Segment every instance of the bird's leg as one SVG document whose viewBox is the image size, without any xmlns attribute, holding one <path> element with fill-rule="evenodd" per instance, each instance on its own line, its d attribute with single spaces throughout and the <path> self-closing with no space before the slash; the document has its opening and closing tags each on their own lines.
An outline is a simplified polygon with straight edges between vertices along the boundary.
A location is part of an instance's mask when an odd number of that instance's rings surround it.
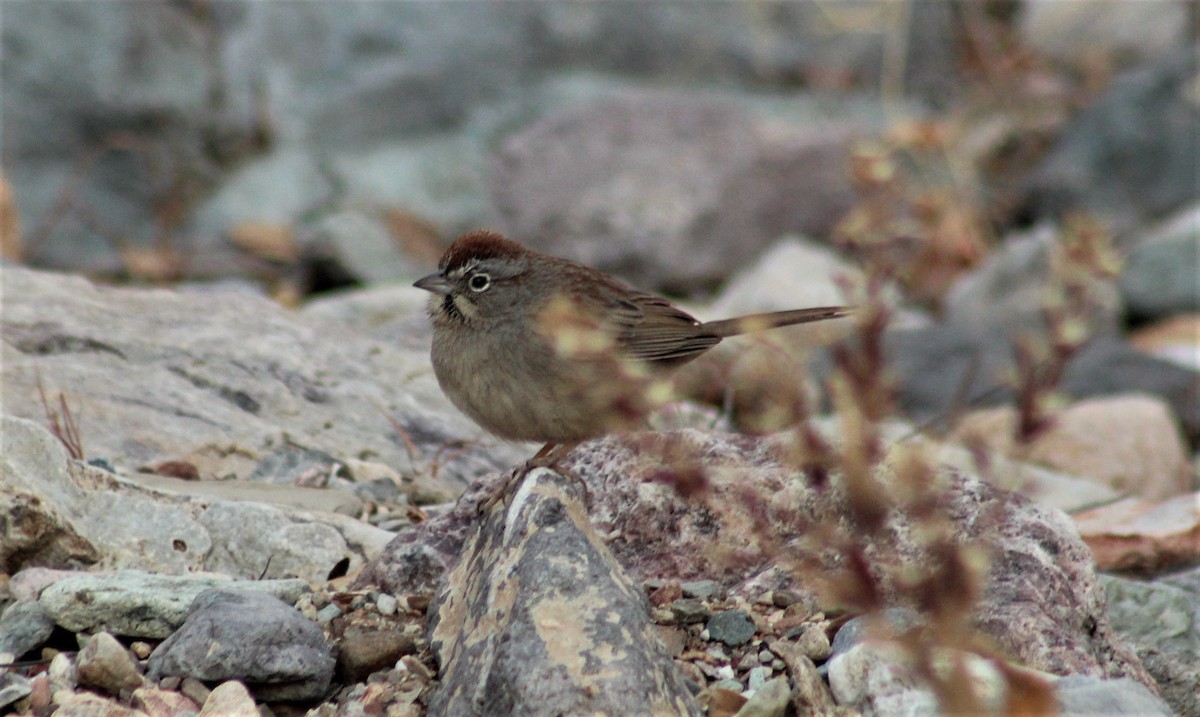
<svg viewBox="0 0 1200 717">
<path fill-rule="evenodd" d="M 590 490 L 588 486 L 581 476 L 558 465 L 557 463 L 567 457 L 571 451 L 579 445 L 579 441 L 567 443 L 548 443 L 525 464 L 524 470 L 527 471 L 537 467 L 543 467 L 552 469 L 561 474 L 577 481 L 583 489 L 585 506 L 590 506 L 591 501 Z"/>
<path fill-rule="evenodd" d="M 578 442 L 564 443 L 555 443 L 551 442 L 545 444 L 525 465 L 527 470 L 537 467 L 555 468 L 558 461 L 564 458 L 579 444 Z"/>
<path fill-rule="evenodd" d="M 562 443 L 551 442 L 546 444 L 522 466 L 518 468 L 480 505 L 479 513 L 486 513 L 502 500 L 507 504 L 511 498 L 515 487 L 523 476 L 535 468 L 549 468 L 579 482 L 583 489 L 585 498 L 585 505 L 590 505 L 590 490 L 582 478 L 573 472 L 559 467 L 556 463 L 565 458 L 580 442 Z"/>
</svg>

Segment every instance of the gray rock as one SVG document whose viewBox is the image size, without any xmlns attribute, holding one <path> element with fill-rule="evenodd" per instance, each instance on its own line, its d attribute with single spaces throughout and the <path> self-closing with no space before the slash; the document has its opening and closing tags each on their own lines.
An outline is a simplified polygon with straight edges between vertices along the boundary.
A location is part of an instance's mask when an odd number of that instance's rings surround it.
<svg viewBox="0 0 1200 717">
<path fill-rule="evenodd" d="M 35 226 L 47 221 L 64 186 L 80 182 L 73 198 L 89 221 L 63 221 L 36 255 L 53 266 L 115 270 L 120 265 L 104 227 L 136 240 L 161 236 L 164 212 L 199 206 L 170 237 L 197 273 L 222 267 L 245 271 L 222 238 L 230 224 L 255 218 L 289 221 L 334 201 L 384 201 L 430 208 L 434 220 L 456 228 L 485 217 L 477 117 L 507 98 L 542 107 L 526 88 L 565 67 L 659 82 L 743 83 L 791 90 L 818 70 L 877 94 L 893 58 L 903 73 L 885 77 L 934 102 L 943 102 L 957 83 L 952 10 L 935 3 L 916 4 L 900 27 L 886 14 L 846 32 L 830 32 L 826 9 L 784 3 L 768 12 L 738 3 L 715 3 L 683 14 L 670 4 L 362 4 L 287 8 L 266 4 L 221 4 L 205 9 L 125 1 L 96 4 L 17 4 L 9 10 L 3 33 L 5 145 L 20 212 Z"/>
<path fill-rule="evenodd" d="M 26 597 L 9 605 L 0 616 L 0 653 L 8 653 L 17 658 L 41 646 L 51 636 L 55 622 L 42 608 L 35 597 Z"/>
<path fill-rule="evenodd" d="M 837 630 L 831 643 L 832 656 L 847 652 L 855 646 L 862 643 L 869 635 L 869 631 L 872 624 L 872 616 L 857 616 L 848 621 Z M 921 619 L 919 615 L 910 609 L 902 608 L 889 608 L 884 610 L 881 616 L 887 628 L 896 633 L 900 633 L 921 624 Z"/>
<path fill-rule="evenodd" d="M 144 685 L 145 681 L 131 653 L 110 634 L 106 632 L 99 632 L 90 637 L 78 656 L 76 664 L 77 677 L 80 685 L 94 687 L 114 696 L 119 696 L 124 692 L 129 692 Z"/>
<path fill-rule="evenodd" d="M 439 477 L 457 491 L 474 477 L 524 458 L 521 448 L 479 438 L 481 431 L 452 407 L 438 388 L 430 367 L 427 348 L 404 350 L 322 322 L 309 324 L 270 301 L 245 296 L 195 294 L 96 287 L 85 280 L 6 266 L 1 268 L 4 306 L 1 382 L 7 411 L 39 422 L 44 420 L 37 392 L 38 374 L 51 400 L 61 391 L 73 407 L 84 401 L 82 429 L 86 451 L 107 457 L 115 467 L 126 469 L 176 460 L 189 460 L 203 476 L 248 476 L 260 459 L 284 445 L 323 451 L 341 460 L 368 455 L 406 475 L 422 472 L 440 455 Z M 462 441 L 466 449 L 444 456 L 446 445 Z M 408 442 L 396 435 L 397 427 L 407 434 Z"/>
<path fill-rule="evenodd" d="M 149 659 L 150 676 L 155 680 L 164 676 L 194 677 L 206 681 L 240 680 L 261 700 L 302 700 L 318 698 L 326 692 L 332 679 L 335 659 L 320 629 L 288 604 L 267 593 L 222 589 L 203 590 L 192 602 L 185 624 L 154 650 Z"/>
<path fill-rule="evenodd" d="M 1109 613 L 1114 629 L 1132 644 L 1147 670 L 1156 680 L 1163 698 L 1175 714 L 1200 714 L 1200 591 L 1183 579 L 1140 582 L 1109 576 L 1101 576 L 1108 597 Z"/>
<path fill-rule="evenodd" d="M 1189 10 L 1187 0 L 1152 0 L 1132 3 L 1121 0 L 1087 0 L 1065 3 L 1058 0 L 1028 0 L 1022 4 L 1017 20 L 1021 38 L 1040 55 L 1069 63 L 1083 63 L 1089 57 L 1102 57 L 1125 66 L 1160 57 L 1186 45 L 1188 41 L 1186 30 Z"/>
<path fill-rule="evenodd" d="M 1195 596 L 1200 596 L 1200 566 L 1161 577 L 1161 582 L 1181 589 Z"/>
<path fill-rule="evenodd" d="M 762 666 L 756 666 L 749 670 L 747 676 L 747 691 L 757 693 L 760 688 L 764 687 L 772 672 L 770 667 Z M 773 687 L 764 698 L 766 700 L 763 704 L 764 709 L 769 705 L 773 708 L 779 702 Z M 786 699 L 783 704 L 786 705 Z M 779 712 L 782 713 L 782 707 Z"/>
<path fill-rule="evenodd" d="M 696 581 L 685 581 L 681 583 L 681 588 L 684 595 L 690 598 L 705 599 L 710 598 L 717 594 L 720 586 L 715 580 L 698 580 Z"/>
<path fill-rule="evenodd" d="M 400 241 L 389 233 L 382 217 L 366 210 L 343 208 L 320 217 L 302 233 L 302 243 L 308 251 L 333 258 L 358 281 L 372 284 L 403 279 L 410 282 L 429 272 L 433 267 L 420 264 L 404 252 Z"/>
<path fill-rule="evenodd" d="M 810 116 L 790 124 L 756 115 L 738 97 L 643 91 L 573 106 L 552 113 L 504 139 L 493 159 L 489 182 L 501 229 L 538 249 L 614 272 L 644 288 L 686 291 L 711 286 L 787 231 L 823 237 L 855 198 L 843 165 L 853 125 L 842 116 L 837 124 Z M 812 202 L 794 202 L 796 196 L 816 195 Z"/>
<path fill-rule="evenodd" d="M 711 617 L 711 611 L 705 606 L 701 600 L 694 598 L 681 598 L 671 602 L 669 608 L 672 614 L 679 623 L 688 624 L 703 622 Z"/>
<path fill-rule="evenodd" d="M 304 476 L 318 475 L 327 476 L 339 470 L 341 466 L 337 459 L 324 451 L 290 446 L 284 446 L 265 456 L 255 467 L 247 480 L 286 485 L 294 484 Z"/>
<path fill-rule="evenodd" d="M 1054 688 L 1062 717 L 1088 717 L 1099 714 L 1134 715 L 1149 717 L 1168 717 L 1174 713 L 1157 697 L 1143 685 L 1129 679 L 1103 680 L 1095 677 L 1071 676 L 1058 681 Z"/>
<path fill-rule="evenodd" d="M 332 509 L 335 492 L 287 487 L 272 492 L 270 485 L 240 486 L 218 482 L 184 481 L 159 477 L 135 481 L 68 459 L 62 444 L 47 431 L 31 421 L 4 416 L 0 418 L 0 507 L 7 515 L 21 515 L 21 520 L 6 521 L 10 533 L 0 545 L 0 559 L 36 561 L 50 566 L 68 566 L 102 561 L 109 567 L 134 567 L 174 573 L 206 569 L 231 571 L 242 577 L 260 577 L 267 568 L 272 576 L 301 576 L 315 580 L 326 579 L 339 565 L 350 569 L 376 553 L 392 535 L 348 517 L 288 507 L 288 499 L 313 509 L 322 503 Z M 241 501 L 253 497 L 279 500 L 279 507 Z M 313 550 L 295 542 L 296 538 L 313 539 Z M 213 494 L 225 494 L 229 500 L 214 498 Z"/>
<path fill-rule="evenodd" d="M 398 607 L 398 601 L 394 596 L 384 593 L 380 593 L 376 599 L 376 608 L 380 615 L 389 616 L 395 613 Z"/>
<path fill-rule="evenodd" d="M 1125 342 L 1113 339 L 1099 339 L 1089 343 L 1068 366 L 1062 386 L 1063 393 L 1076 398 L 1112 395 L 1120 393 L 1146 393 L 1160 397 L 1169 404 L 1182 425 L 1185 435 L 1193 446 L 1200 442 L 1200 403 L 1193 398 L 1200 372 L 1137 350 Z"/>
<path fill-rule="evenodd" d="M 1152 646 L 1134 643 L 1135 648 L 1140 659 L 1148 672 L 1153 676 L 1163 700 L 1174 714 L 1191 716 L 1200 714 L 1200 663 L 1186 654 L 1174 651 L 1164 651 Z"/>
<path fill-rule="evenodd" d="M 838 276 L 861 288 L 865 281 L 861 270 L 827 246 L 796 236 L 787 236 L 776 241 L 766 248 L 755 262 L 733 276 L 704 313 L 713 319 L 762 312 L 792 309 L 796 307 L 842 305 L 848 300 L 836 281 Z"/>
<path fill-rule="evenodd" d="M 838 706 L 851 706 L 867 717 L 902 715 L 909 717 L 938 714 L 938 703 L 936 697 L 915 674 L 903 667 L 900 660 L 882 649 L 865 644 L 859 644 L 830 660 L 827 666 L 829 685 Z"/>
<path fill-rule="evenodd" d="M 6 708 L 21 699 L 31 694 L 32 686 L 29 679 L 13 672 L 6 671 L 0 674 L 0 709 Z"/>
<path fill-rule="evenodd" d="M 715 613 L 707 622 L 706 628 L 711 639 L 725 644 L 734 647 L 748 643 L 755 633 L 755 625 L 744 610 L 726 610 Z"/>
<path fill-rule="evenodd" d="M 282 580 L 233 581 L 211 576 L 167 576 L 135 571 L 120 571 L 105 575 L 84 575 L 60 580 L 44 590 L 39 599 L 42 609 L 60 625 L 74 632 L 93 632 L 101 630 L 124 636 L 161 639 L 166 637 L 182 624 L 194 599 L 203 591 L 213 588 L 233 588 L 250 591 L 261 591 L 293 604 L 308 588 L 308 583 L 300 579 Z"/>
<path fill-rule="evenodd" d="M 1007 238 L 999 249 L 988 256 L 981 266 L 959 278 L 949 289 L 943 301 L 947 321 L 966 331 L 982 336 L 997 334 L 1013 338 L 1025 333 L 1043 335 L 1047 329 L 1042 312 L 1059 280 L 1054 276 L 1052 256 L 1058 242 L 1057 228 L 1045 224 L 1029 235 Z M 1087 288 L 1089 314 L 1086 318 L 1086 327 L 1092 335 L 1117 335 L 1123 307 L 1116 286 L 1106 281 L 1093 281 Z"/>
<path fill-rule="evenodd" d="M 1131 641 L 1154 646 L 1167 651 L 1183 652 L 1192 662 L 1200 662 L 1200 605 L 1195 596 L 1180 588 L 1158 582 L 1145 583 L 1105 575 L 1100 577 L 1108 599 L 1109 615 L 1115 630 Z"/>
<path fill-rule="evenodd" d="M 329 579 L 341 563 L 349 564 L 353 551 L 341 533 L 333 526 L 312 522 L 295 522 L 274 507 L 245 503 L 223 502 L 212 506 L 200 516 L 200 522 L 210 534 L 224 537 L 206 556 L 205 564 L 213 571 L 234 576 L 259 576 L 277 578 L 297 577 L 312 580 Z"/>
<path fill-rule="evenodd" d="M 298 313 L 305 320 L 317 324 L 339 326 L 378 340 L 390 342 L 406 350 L 423 352 L 429 349 L 432 331 L 426 312 L 429 293 L 406 284 L 386 285 L 318 296 L 299 309 Z"/>
<path fill-rule="evenodd" d="M 1200 272 L 1200 206 L 1194 206 L 1130 242 L 1133 246 L 1119 280 L 1119 286 L 1130 313 L 1134 318 L 1149 319 L 1161 318 L 1173 314 L 1200 311 L 1200 281 L 1196 280 Z"/>
<path fill-rule="evenodd" d="M 1200 123 L 1200 109 L 1188 99 L 1188 89 L 1195 76 L 1195 47 L 1182 48 L 1150 66 L 1127 72 L 1113 80 L 1108 90 L 1061 128 L 1058 140 L 1028 179 L 1026 189 L 1034 218 L 1058 218 L 1069 212 L 1084 211 L 1105 221 L 1118 236 L 1125 235 L 1148 220 L 1163 218 L 1200 198 L 1195 159 L 1200 155 L 1200 137 L 1194 128 Z"/>
<path fill-rule="evenodd" d="M 252 144 L 253 114 L 242 115 L 211 101 L 212 75 L 203 59 L 209 33 L 220 33 L 219 20 L 210 16 L 211 23 L 194 14 L 164 5 L 142 6 L 134 1 L 120 3 L 61 5 L 37 3 L 6 8 L 3 35 L 5 149 L 12 161 L 6 162 L 6 177 L 13 185 L 19 210 L 32 226 L 47 219 L 67 182 L 79 182 L 72 195 L 92 220 L 86 227 L 120 227 L 120 235 L 135 244 L 154 233 L 156 207 L 213 186 L 220 164 L 212 154 Z M 67 220 L 31 258 L 51 266 L 113 270 L 120 265 L 110 237 Z M 179 185 L 156 171 L 169 164 Z M 95 152 L 94 163 L 81 167 L 81 158 Z M 139 51 L 122 55 L 119 49 L 132 47 Z"/>
<path fill-rule="evenodd" d="M 494 504 L 467 543 L 457 566 L 448 576 L 430 613 L 430 641 L 440 664 L 441 684 L 429 703 L 429 715 L 510 714 L 515 710 L 533 714 L 701 714 L 647 618 L 649 607 L 643 594 L 622 571 L 589 524 L 578 482 L 542 468 L 522 476 L 509 504 Z"/>
<path fill-rule="evenodd" d="M 273 151 L 242 164 L 235 172 L 222 180 L 220 188 L 196 208 L 183 231 L 209 245 L 214 245 L 213 238 L 225 238 L 236 224 L 246 222 L 291 226 L 299 224 L 302 217 L 317 210 L 327 202 L 334 191 L 333 180 L 322 167 L 317 154 L 300 145 L 285 143 Z"/>
</svg>

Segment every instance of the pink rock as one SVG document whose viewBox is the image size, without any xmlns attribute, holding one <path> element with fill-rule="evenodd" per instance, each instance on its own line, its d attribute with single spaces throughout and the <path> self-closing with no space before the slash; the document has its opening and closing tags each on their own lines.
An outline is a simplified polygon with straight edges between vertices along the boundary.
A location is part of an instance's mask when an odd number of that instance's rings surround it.
<svg viewBox="0 0 1200 717">
<path fill-rule="evenodd" d="M 1154 502 L 1131 498 L 1075 515 L 1075 521 L 1083 538 L 1095 555 L 1098 568 L 1105 570 L 1131 570 L 1156 571 L 1170 566 L 1190 564 L 1200 560 L 1200 492 L 1192 492 L 1161 502 Z"/>
<path fill-rule="evenodd" d="M 1130 493 L 1149 500 L 1157 500 L 1180 494 L 1189 488 L 1186 450 L 1178 423 L 1168 406 L 1160 400 L 1146 395 L 1133 394 L 1080 401 L 1054 414 L 1052 425 L 1029 445 L 1014 446 L 1015 409 L 1008 407 L 985 410 L 966 415 L 952 434 L 954 439 L 981 441 L 987 447 L 1004 455 L 1095 481 L 1124 493 Z"/>
</svg>

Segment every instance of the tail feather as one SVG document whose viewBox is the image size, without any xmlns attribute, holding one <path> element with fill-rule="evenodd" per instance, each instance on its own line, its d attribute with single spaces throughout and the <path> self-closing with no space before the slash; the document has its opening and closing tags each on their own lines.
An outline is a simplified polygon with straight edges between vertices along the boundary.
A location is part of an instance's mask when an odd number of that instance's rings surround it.
<svg viewBox="0 0 1200 717">
<path fill-rule="evenodd" d="M 755 314 L 704 323 L 701 328 L 706 332 L 722 338 L 752 332 L 791 325 L 825 320 L 847 316 L 854 312 L 854 307 L 835 306 L 781 311 Z"/>
</svg>

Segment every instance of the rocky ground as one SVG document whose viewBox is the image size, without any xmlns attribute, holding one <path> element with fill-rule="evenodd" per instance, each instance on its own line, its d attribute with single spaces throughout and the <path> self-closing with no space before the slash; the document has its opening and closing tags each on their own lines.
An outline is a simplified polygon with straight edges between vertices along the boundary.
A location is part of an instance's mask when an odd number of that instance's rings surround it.
<svg viewBox="0 0 1200 717">
<path fill-rule="evenodd" d="M 832 41 L 816 5 L 781 4 L 766 18 L 734 3 L 674 14 L 668 4 L 473 5 L 365 4 L 274 8 L 267 4 L 24 3 L 3 8 L 5 163 L 0 206 L 0 710 L 33 715 L 389 715 L 539 714 L 880 715 L 946 713 L 1200 714 L 1200 191 L 1196 179 L 1195 55 L 1185 2 L 1025 2 L 1007 19 L 930 2 Z M 509 477 L 536 448 L 487 437 L 442 396 L 430 369 L 422 291 L 409 287 L 456 232 L 480 224 L 673 295 L 702 317 L 856 301 L 860 317 L 728 342 L 679 376 L 680 400 L 651 417 L 647 431 L 585 443 L 558 468 Z M 880 35 L 900 29 L 908 50 L 899 75 L 882 70 Z M 882 101 L 899 77 L 904 98 Z"/>
</svg>

